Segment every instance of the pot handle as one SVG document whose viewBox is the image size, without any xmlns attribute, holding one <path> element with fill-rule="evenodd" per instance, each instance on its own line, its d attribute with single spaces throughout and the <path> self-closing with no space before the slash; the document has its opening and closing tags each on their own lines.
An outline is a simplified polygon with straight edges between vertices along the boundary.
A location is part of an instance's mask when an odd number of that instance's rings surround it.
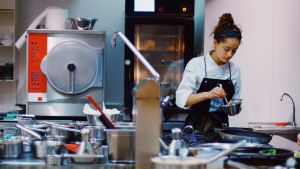
<svg viewBox="0 0 300 169">
<path fill-rule="evenodd" d="M 33 136 L 40 140 L 42 140 L 42 137 L 37 133 L 33 131 L 22 126 L 18 124 L 16 124 L 16 127 L 23 131 L 24 131 Z"/>
</svg>

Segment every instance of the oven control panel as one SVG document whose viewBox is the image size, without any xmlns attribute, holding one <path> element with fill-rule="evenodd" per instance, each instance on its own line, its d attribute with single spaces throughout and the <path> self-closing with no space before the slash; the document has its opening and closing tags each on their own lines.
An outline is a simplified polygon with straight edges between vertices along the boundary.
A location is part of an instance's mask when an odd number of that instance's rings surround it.
<svg viewBox="0 0 300 169">
<path fill-rule="evenodd" d="M 27 69 L 28 75 L 27 73 L 28 93 L 28 101 L 31 102 L 46 102 L 47 100 L 47 81 L 46 77 L 42 72 L 40 66 L 43 59 L 47 54 L 47 34 L 41 33 L 30 33 L 28 37 L 28 52 L 27 65 Z"/>
</svg>

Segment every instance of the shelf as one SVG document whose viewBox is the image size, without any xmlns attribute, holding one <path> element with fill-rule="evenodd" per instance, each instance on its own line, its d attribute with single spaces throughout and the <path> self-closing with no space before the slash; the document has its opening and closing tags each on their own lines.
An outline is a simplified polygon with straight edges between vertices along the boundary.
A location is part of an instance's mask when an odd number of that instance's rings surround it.
<svg viewBox="0 0 300 169">
<path fill-rule="evenodd" d="M 5 46 L 7 45 L 1 45 L 0 43 L 0 48 L 3 48 L 14 47 L 14 45 L 9 45 Z"/>
<path fill-rule="evenodd" d="M 5 13 L 9 13 L 13 14 L 14 12 L 14 10 L 12 9 L 0 9 L 0 14 Z"/>
</svg>

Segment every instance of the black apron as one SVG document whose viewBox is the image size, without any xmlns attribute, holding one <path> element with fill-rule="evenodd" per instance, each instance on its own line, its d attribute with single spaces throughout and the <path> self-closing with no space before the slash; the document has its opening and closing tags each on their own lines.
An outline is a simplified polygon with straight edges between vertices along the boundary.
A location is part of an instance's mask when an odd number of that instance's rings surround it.
<svg viewBox="0 0 300 169">
<path fill-rule="evenodd" d="M 215 128 L 221 128 L 228 127 L 229 125 L 228 119 L 228 115 L 223 112 L 218 110 L 213 112 L 209 112 L 211 100 L 208 100 L 201 102 L 194 105 L 190 108 L 190 111 L 185 121 L 185 122 L 184 126 L 191 125 L 193 126 L 195 133 L 206 133 L 211 131 Z M 207 77 L 206 62 L 205 57 L 204 55 L 205 73 L 205 77 L 202 81 L 197 93 L 206 92 L 211 90 L 215 87 L 220 85 L 221 84 L 227 95 L 226 96 L 227 100 L 231 100 L 235 92 L 234 86 L 231 80 L 231 70 L 229 62 L 229 68 L 230 78 L 226 80 L 218 79 L 212 79 Z"/>
</svg>

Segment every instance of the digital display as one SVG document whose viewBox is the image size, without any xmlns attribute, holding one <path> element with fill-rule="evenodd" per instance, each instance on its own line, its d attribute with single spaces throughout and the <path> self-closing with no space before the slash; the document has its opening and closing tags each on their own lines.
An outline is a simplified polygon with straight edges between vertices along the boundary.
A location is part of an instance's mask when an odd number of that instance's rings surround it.
<svg viewBox="0 0 300 169">
<path fill-rule="evenodd" d="M 134 11 L 137 12 L 154 12 L 155 10 L 155 0 L 134 0 Z"/>
</svg>

